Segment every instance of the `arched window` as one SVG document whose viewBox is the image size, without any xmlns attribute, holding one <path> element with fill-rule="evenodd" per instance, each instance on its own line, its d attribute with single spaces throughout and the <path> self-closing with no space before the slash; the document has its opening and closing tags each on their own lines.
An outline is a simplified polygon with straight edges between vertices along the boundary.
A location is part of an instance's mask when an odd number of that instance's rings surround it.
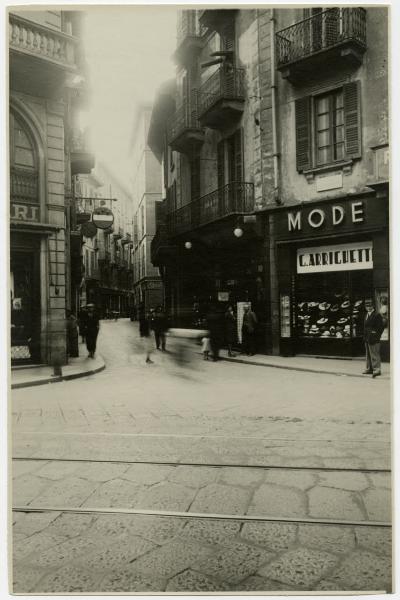
<svg viewBox="0 0 400 600">
<path fill-rule="evenodd" d="M 10 179 L 11 201 L 14 202 L 35 203 L 39 203 L 38 182 L 38 158 L 31 135 L 20 119 L 10 112 Z"/>
</svg>

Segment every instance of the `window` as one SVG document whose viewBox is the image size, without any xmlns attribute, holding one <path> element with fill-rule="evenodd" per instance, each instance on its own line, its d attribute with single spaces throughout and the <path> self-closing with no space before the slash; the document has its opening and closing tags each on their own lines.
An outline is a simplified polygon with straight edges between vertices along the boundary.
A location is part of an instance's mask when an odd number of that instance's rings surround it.
<svg viewBox="0 0 400 600">
<path fill-rule="evenodd" d="M 361 115 L 359 82 L 352 82 L 328 93 L 300 98 L 295 103 L 296 137 L 296 165 L 299 172 L 343 161 L 361 157 Z"/>
<path fill-rule="evenodd" d="M 12 113 L 10 113 L 10 179 L 11 200 L 16 202 L 21 201 L 29 203 L 37 203 L 39 200 L 38 185 L 38 165 L 37 156 L 31 136 L 21 121 Z"/>
<path fill-rule="evenodd" d="M 315 98 L 315 119 L 316 141 L 316 161 L 317 165 L 321 165 L 328 164 L 334 161 L 343 160 L 344 156 L 344 130 L 343 97 L 343 89 L 329 94 Z"/>
</svg>

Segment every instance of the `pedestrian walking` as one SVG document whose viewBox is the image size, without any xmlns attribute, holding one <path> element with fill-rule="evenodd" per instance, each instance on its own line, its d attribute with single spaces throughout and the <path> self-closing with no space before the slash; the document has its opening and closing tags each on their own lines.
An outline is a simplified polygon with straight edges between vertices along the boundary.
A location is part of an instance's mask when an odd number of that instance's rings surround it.
<svg viewBox="0 0 400 600">
<path fill-rule="evenodd" d="M 141 303 L 138 310 L 139 330 L 140 336 L 143 344 L 144 352 L 146 357 L 145 364 L 154 364 L 150 357 L 152 350 L 152 346 L 150 332 L 151 334 L 150 319 L 150 315 L 147 316 L 144 303 Z"/>
<path fill-rule="evenodd" d="M 219 352 L 223 342 L 224 327 L 223 326 L 222 315 L 218 311 L 215 305 L 212 304 L 207 314 L 206 320 L 207 322 L 207 327 L 209 331 L 209 335 L 212 357 L 213 361 L 219 360 Z"/>
<path fill-rule="evenodd" d="M 211 350 L 210 338 L 206 336 L 204 337 L 203 337 L 201 341 L 202 345 L 203 359 L 208 361 L 209 359 L 209 354 Z"/>
<path fill-rule="evenodd" d="M 99 318 L 95 309 L 95 304 L 90 303 L 86 306 L 87 312 L 85 322 L 85 326 L 86 344 L 89 355 L 88 354 L 89 358 L 94 358 L 96 350 L 97 340 L 99 329 Z"/>
<path fill-rule="evenodd" d="M 228 347 L 228 356 L 235 356 L 232 351 L 234 345 L 236 341 L 237 328 L 237 324 L 236 319 L 232 305 L 229 305 L 226 312 L 224 316 L 225 330 L 225 337 L 226 343 Z"/>
<path fill-rule="evenodd" d="M 67 341 L 67 352 L 68 356 L 73 357 L 79 357 L 79 337 L 77 320 L 75 316 L 71 310 L 66 310 L 66 319 Z"/>
<path fill-rule="evenodd" d="M 243 352 L 247 355 L 252 357 L 255 353 L 255 344 L 256 328 L 258 321 L 255 313 L 251 310 L 250 305 L 245 305 L 244 310 L 243 320 L 242 327 L 242 338 Z"/>
<path fill-rule="evenodd" d="M 372 299 L 365 299 L 365 305 L 366 313 L 364 323 L 364 338 L 366 353 L 366 368 L 363 372 L 363 374 L 372 374 L 373 379 L 374 378 L 381 375 L 380 341 L 380 339 L 385 327 L 384 321 L 381 315 L 377 312 L 375 310 Z"/>
<path fill-rule="evenodd" d="M 168 329 L 168 319 L 161 305 L 156 308 L 153 320 L 153 329 L 155 337 L 156 346 L 157 350 L 166 351 L 166 333 Z"/>
</svg>

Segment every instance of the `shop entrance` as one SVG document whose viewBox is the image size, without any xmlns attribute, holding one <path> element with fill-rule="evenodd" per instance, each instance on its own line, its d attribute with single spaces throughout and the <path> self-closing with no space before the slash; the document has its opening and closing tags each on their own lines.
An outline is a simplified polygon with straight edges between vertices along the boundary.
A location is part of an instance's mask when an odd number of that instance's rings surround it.
<svg viewBox="0 0 400 600">
<path fill-rule="evenodd" d="M 296 354 L 310 354 L 332 356 L 355 356 L 364 354 L 363 333 L 363 327 L 365 314 L 364 305 L 365 298 L 373 298 L 373 270 L 366 270 L 326 273 L 320 273 L 297 275 L 295 286 L 294 318 L 296 333 Z"/>
<path fill-rule="evenodd" d="M 12 364 L 35 362 L 40 362 L 40 290 L 39 267 L 39 254 L 32 251 L 20 252 L 12 251 L 10 264 L 11 270 L 10 275 L 11 299 L 11 358 Z"/>
</svg>

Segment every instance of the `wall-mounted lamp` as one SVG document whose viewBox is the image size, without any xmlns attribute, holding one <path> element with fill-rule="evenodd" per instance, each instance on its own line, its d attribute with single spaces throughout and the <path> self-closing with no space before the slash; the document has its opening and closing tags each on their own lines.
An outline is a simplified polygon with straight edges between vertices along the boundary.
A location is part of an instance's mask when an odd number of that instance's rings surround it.
<svg viewBox="0 0 400 600">
<path fill-rule="evenodd" d="M 235 237 L 240 238 L 243 236 L 243 229 L 241 227 L 237 226 L 234 230 L 233 232 L 235 236 Z"/>
<path fill-rule="evenodd" d="M 185 247 L 185 249 L 190 250 L 192 247 L 192 243 L 190 241 L 186 241 L 184 245 Z"/>
</svg>

